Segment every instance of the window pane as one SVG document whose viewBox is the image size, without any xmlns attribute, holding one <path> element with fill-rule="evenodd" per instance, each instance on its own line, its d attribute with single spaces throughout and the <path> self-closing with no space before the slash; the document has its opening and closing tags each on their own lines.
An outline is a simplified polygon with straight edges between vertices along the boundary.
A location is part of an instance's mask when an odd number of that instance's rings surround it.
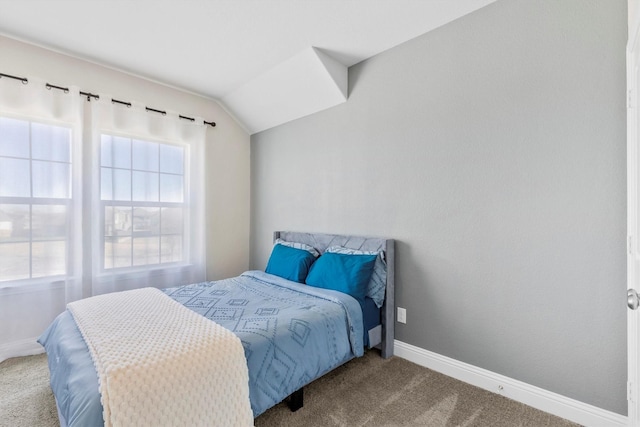
<svg viewBox="0 0 640 427">
<path fill-rule="evenodd" d="M 4 158 L 0 157 L 0 196 L 15 197 L 31 197 L 30 188 L 30 174 L 29 161 L 27 160 Z"/>
<path fill-rule="evenodd" d="M 55 126 L 38 123 L 32 123 L 32 157 L 35 159 L 49 160 L 67 162 L 71 162 L 71 129 L 59 126 Z"/>
<path fill-rule="evenodd" d="M 160 174 L 160 197 L 161 201 L 166 202 L 183 202 L 183 176 L 179 175 L 174 175 Z"/>
<path fill-rule="evenodd" d="M 114 237 L 105 237 L 105 269 L 125 267 L 131 267 L 131 237 Z"/>
<path fill-rule="evenodd" d="M 159 218 L 160 208 L 144 208 L 138 207 L 133 209 L 134 214 L 133 225 L 133 230 L 136 234 L 159 235 Z"/>
<path fill-rule="evenodd" d="M 30 206 L 23 204 L 19 205 L 9 204 L 0 204 L 0 243 L 23 241 L 29 241 L 30 237 Z"/>
<path fill-rule="evenodd" d="M 146 172 L 132 171 L 133 183 L 132 193 L 134 201 L 158 201 L 158 173 Z"/>
<path fill-rule="evenodd" d="M 132 218 L 132 208 L 128 207 L 114 207 L 106 206 L 105 211 L 105 269 L 114 268 L 127 267 L 131 266 L 131 248 Z"/>
<path fill-rule="evenodd" d="M 67 210 L 66 206 L 62 205 L 33 205 L 32 210 L 32 232 L 33 240 L 66 240 L 67 236 L 67 218 L 66 214 Z"/>
<path fill-rule="evenodd" d="M 70 164 L 66 163 L 58 163 L 34 160 L 32 163 L 33 171 L 33 196 L 47 198 L 69 198 L 71 194 Z"/>
<path fill-rule="evenodd" d="M 160 172 L 179 174 L 184 174 L 184 148 L 182 147 L 165 144 L 160 144 Z"/>
<path fill-rule="evenodd" d="M 159 258 L 160 240 L 158 235 L 153 237 L 142 237 L 133 239 L 133 265 L 137 266 L 142 265 L 159 264 Z"/>
<path fill-rule="evenodd" d="M 66 274 L 66 241 L 41 241 L 32 243 L 32 277 L 40 277 Z"/>
<path fill-rule="evenodd" d="M 101 168 L 101 181 L 100 185 L 101 193 L 101 200 L 108 200 L 131 201 L 131 172 L 128 170 L 105 168 Z"/>
<path fill-rule="evenodd" d="M 100 184 L 101 200 L 113 200 L 113 193 L 112 182 L 113 178 L 112 169 L 103 167 L 101 169 L 101 179 Z"/>
<path fill-rule="evenodd" d="M 101 166 L 106 166 L 129 169 L 131 168 L 131 140 L 128 138 L 117 137 L 103 134 L 101 137 Z"/>
<path fill-rule="evenodd" d="M 161 213 L 161 234 L 182 234 L 183 226 L 183 208 L 162 208 Z"/>
<path fill-rule="evenodd" d="M 133 140 L 133 157 L 132 168 L 138 170 L 153 171 L 157 172 L 159 169 L 159 144 L 146 141 L 137 140 Z"/>
<path fill-rule="evenodd" d="M 100 199 L 105 200 L 131 200 L 131 171 L 122 169 L 101 168 L 100 175 Z"/>
<path fill-rule="evenodd" d="M 126 201 L 131 201 L 131 174 L 130 170 L 112 169 L 111 172 L 111 189 L 113 200 Z"/>
<path fill-rule="evenodd" d="M 29 122 L 21 120 L 13 119 L 4 117 L 0 117 L 0 156 L 29 158 L 30 154 L 29 139 Z"/>
<path fill-rule="evenodd" d="M 130 236 L 132 231 L 132 208 L 128 207 L 105 207 L 105 235 L 122 236 Z"/>
<path fill-rule="evenodd" d="M 29 278 L 30 273 L 29 262 L 30 257 L 29 244 L 28 242 L 23 242 L 21 243 L 0 243 L 0 281 L 11 280 L 25 279 Z"/>
<path fill-rule="evenodd" d="M 112 136 L 110 135 L 101 134 L 101 142 L 100 165 L 103 166 L 113 167 L 113 163 L 112 159 L 113 155 L 112 151 L 113 147 L 112 142 Z"/>
<path fill-rule="evenodd" d="M 178 262 L 183 260 L 182 235 L 169 235 L 167 236 L 161 236 L 161 263 L 174 262 Z"/>
</svg>

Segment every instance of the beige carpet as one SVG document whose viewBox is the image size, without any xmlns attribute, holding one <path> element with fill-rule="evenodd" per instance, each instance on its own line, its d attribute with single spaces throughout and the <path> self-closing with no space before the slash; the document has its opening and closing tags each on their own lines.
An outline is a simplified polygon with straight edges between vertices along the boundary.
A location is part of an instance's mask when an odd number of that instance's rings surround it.
<svg viewBox="0 0 640 427">
<path fill-rule="evenodd" d="M 305 387 L 304 407 L 293 414 L 284 404 L 277 405 L 255 420 L 256 427 L 331 426 L 351 427 L 362 426 L 485 426 L 498 427 L 531 426 L 535 427 L 576 426 L 574 424 L 495 394 L 477 388 L 396 357 L 384 361 L 374 350 L 363 357 L 352 361 Z M 48 382 L 48 370 L 44 354 L 12 359 L 0 363 L 0 427 L 45 427 L 58 425 L 54 400 Z"/>
<path fill-rule="evenodd" d="M 58 419 L 53 395 L 49 383 L 49 376 L 46 355 L 40 355 L 9 359 L 0 364 L 0 426 L 4 427 L 49 426 L 58 426 Z"/>
</svg>

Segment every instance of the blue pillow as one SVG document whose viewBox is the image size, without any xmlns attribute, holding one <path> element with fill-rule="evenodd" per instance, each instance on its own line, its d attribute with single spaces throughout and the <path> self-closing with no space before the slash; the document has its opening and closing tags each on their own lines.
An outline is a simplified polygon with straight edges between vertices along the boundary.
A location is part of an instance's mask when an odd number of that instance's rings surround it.
<svg viewBox="0 0 640 427">
<path fill-rule="evenodd" d="M 316 258 L 308 251 L 285 246 L 280 244 L 276 244 L 273 249 L 266 268 L 265 272 L 271 274 L 276 275 L 289 280 L 304 283 L 310 268 Z"/>
<path fill-rule="evenodd" d="M 381 308 L 384 302 L 386 287 L 387 269 L 384 251 L 366 251 L 338 246 L 331 246 L 326 249 L 324 253 L 336 253 L 362 255 L 376 255 L 377 257 L 374 266 L 372 275 L 367 287 L 366 296 L 372 299 L 378 308 Z"/>
<path fill-rule="evenodd" d="M 325 252 L 312 266 L 306 279 L 306 284 L 311 286 L 339 291 L 350 295 L 356 299 L 363 308 L 368 284 L 372 274 L 377 255 L 357 255 L 333 253 L 329 253 Z"/>
</svg>

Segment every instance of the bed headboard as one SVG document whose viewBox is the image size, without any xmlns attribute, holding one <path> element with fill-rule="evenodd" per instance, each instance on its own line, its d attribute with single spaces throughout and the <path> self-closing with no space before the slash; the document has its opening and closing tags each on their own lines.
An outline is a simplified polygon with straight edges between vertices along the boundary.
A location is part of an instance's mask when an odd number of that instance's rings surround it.
<svg viewBox="0 0 640 427">
<path fill-rule="evenodd" d="M 373 238 L 357 236 L 324 234 L 320 233 L 309 233 L 285 231 L 274 231 L 274 241 L 279 238 L 287 241 L 304 243 L 313 247 L 318 250 L 321 254 L 330 246 L 341 246 L 349 248 L 370 251 L 384 251 L 387 265 L 387 270 L 385 300 L 382 309 L 382 335 L 381 350 L 383 359 L 393 356 L 394 340 L 394 317 L 395 313 L 394 290 L 394 239 Z"/>
</svg>

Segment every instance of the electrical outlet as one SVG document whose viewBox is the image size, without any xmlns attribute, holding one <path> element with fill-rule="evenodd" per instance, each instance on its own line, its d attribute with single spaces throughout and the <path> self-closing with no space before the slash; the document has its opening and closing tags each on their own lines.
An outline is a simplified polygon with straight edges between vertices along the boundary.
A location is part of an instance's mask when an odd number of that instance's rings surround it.
<svg viewBox="0 0 640 427">
<path fill-rule="evenodd" d="M 400 323 L 406 324 L 406 309 L 404 308 L 398 307 L 397 310 L 397 321 Z"/>
</svg>

